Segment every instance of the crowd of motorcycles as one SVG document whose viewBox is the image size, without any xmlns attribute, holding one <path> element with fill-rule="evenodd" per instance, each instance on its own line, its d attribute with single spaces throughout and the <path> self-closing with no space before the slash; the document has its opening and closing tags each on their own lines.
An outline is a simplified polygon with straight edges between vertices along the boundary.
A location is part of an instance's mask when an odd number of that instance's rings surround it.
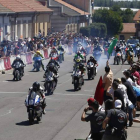
<svg viewBox="0 0 140 140">
<path fill-rule="evenodd" d="M 88 80 L 93 80 L 97 73 L 97 68 L 95 68 L 99 65 L 97 63 L 100 59 L 101 55 L 103 51 L 101 47 L 98 46 L 94 48 L 93 53 L 93 58 L 91 55 L 89 60 L 87 62 L 87 54 L 84 48 L 81 46 L 74 57 L 74 64 L 72 74 L 72 83 L 74 87 L 74 91 L 80 90 L 84 84 L 84 78 L 86 70 L 87 68 L 87 72 Z M 50 60 L 45 69 L 42 60 L 44 59 L 40 52 L 38 50 L 36 53 L 33 58 L 34 63 L 33 67 L 33 71 L 35 70 L 36 72 L 40 71 L 41 66 L 45 72 L 46 73 L 42 76 L 45 80 L 44 85 L 44 89 L 42 89 L 42 92 L 46 95 L 52 95 L 57 86 L 57 84 L 59 75 L 58 71 L 60 67 L 59 63 L 60 65 L 64 59 L 65 50 L 61 47 L 57 50 L 56 48 L 52 48 L 52 50 L 50 54 Z M 29 94 L 26 99 L 25 104 L 27 108 L 28 116 L 31 125 L 36 118 L 38 122 L 41 121 L 42 116 L 43 112 L 42 103 L 42 98 L 34 91 Z M 22 62 L 20 58 L 11 66 L 14 68 L 13 74 L 14 76 L 14 80 L 21 80 L 22 76 L 24 76 L 24 68 L 26 65 Z M 114 64 L 117 62 L 117 64 L 120 64 L 122 52 L 122 51 L 119 47 L 119 51 L 115 51 Z M 129 64 L 131 60 L 132 59 L 133 61 L 133 56 L 132 58 L 130 54 L 126 57 L 129 57 Z M 90 59 L 95 60 L 93 61 L 89 61 Z"/>
<path fill-rule="evenodd" d="M 52 48 L 52 50 L 49 57 L 50 57 L 50 60 L 45 69 L 42 61 L 44 59 L 40 52 L 38 50 L 35 54 L 33 58 L 34 63 L 33 66 L 33 70 L 31 71 L 36 71 L 36 72 L 40 71 L 41 66 L 42 68 L 45 72 L 43 76 L 44 80 L 45 78 L 44 85 L 44 90 L 42 87 L 41 91 L 44 95 L 49 96 L 47 95 L 52 95 L 57 86 L 57 85 L 59 74 L 58 70 L 59 72 L 60 65 L 64 60 L 64 56 L 65 52 L 63 48 L 61 47 L 62 48 L 58 50 L 54 48 Z M 94 79 L 95 76 L 97 72 L 96 69 L 95 64 L 92 62 L 88 62 L 86 65 L 86 57 L 87 55 L 85 51 L 80 51 L 82 52 L 77 51 L 79 52 L 74 56 L 74 63 L 72 75 L 72 83 L 74 86 L 74 90 L 76 91 L 81 89 L 81 88 L 84 84 L 84 77 L 86 69 L 87 66 L 87 71 L 88 79 Z M 25 104 L 27 108 L 29 123 L 32 124 L 36 118 L 38 122 L 41 121 L 42 116 L 43 112 L 42 104 L 43 102 L 42 97 L 36 92 L 38 91 L 32 91 L 27 97 L 25 101 Z M 16 60 L 13 62 L 12 67 L 14 68 L 13 72 L 14 78 L 13 80 L 19 81 L 24 75 L 24 67 L 26 66 L 20 58 L 20 56 L 17 56 Z"/>
</svg>

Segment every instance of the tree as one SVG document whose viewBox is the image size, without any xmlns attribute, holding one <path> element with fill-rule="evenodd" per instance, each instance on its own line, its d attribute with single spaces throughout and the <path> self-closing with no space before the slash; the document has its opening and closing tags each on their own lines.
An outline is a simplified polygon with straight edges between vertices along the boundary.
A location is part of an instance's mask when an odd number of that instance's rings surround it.
<svg viewBox="0 0 140 140">
<path fill-rule="evenodd" d="M 127 10 L 123 11 L 122 16 L 123 23 L 132 23 L 133 21 L 134 14 L 132 10 L 130 9 L 125 9 Z"/>
<path fill-rule="evenodd" d="M 96 11 L 95 12 L 93 16 L 93 22 L 101 23 L 105 23 L 107 27 L 107 32 L 109 36 L 110 34 L 110 36 L 118 34 L 122 29 L 123 28 L 122 19 L 118 13 L 111 10 L 105 9 L 100 9 Z"/>
<path fill-rule="evenodd" d="M 88 27 L 81 27 L 80 30 L 80 34 L 81 32 L 83 36 L 85 36 L 89 37 L 90 33 L 90 28 Z"/>
<path fill-rule="evenodd" d="M 92 23 L 90 26 L 90 35 L 95 37 L 99 36 L 97 37 L 106 37 L 107 33 L 107 28 L 105 24 L 101 23 Z"/>
</svg>

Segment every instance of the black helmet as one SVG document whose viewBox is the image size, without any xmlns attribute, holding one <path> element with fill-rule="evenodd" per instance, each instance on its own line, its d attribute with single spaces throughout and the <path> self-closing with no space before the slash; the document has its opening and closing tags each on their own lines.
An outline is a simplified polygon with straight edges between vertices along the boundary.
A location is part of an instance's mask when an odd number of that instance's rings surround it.
<svg viewBox="0 0 140 140">
<path fill-rule="evenodd" d="M 90 56 L 90 60 L 93 60 L 95 58 L 92 56 Z"/>
<path fill-rule="evenodd" d="M 52 71 L 54 68 L 54 64 L 52 62 L 49 66 L 49 70 Z"/>
<path fill-rule="evenodd" d="M 40 88 L 40 83 L 36 82 L 34 82 L 32 86 L 34 91 L 38 91 Z"/>
</svg>

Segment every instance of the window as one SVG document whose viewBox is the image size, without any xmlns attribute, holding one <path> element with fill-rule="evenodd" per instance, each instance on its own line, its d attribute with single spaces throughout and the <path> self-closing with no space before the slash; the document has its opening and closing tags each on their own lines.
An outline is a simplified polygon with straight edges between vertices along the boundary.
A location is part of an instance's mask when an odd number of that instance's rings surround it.
<svg viewBox="0 0 140 140">
<path fill-rule="evenodd" d="M 5 25 L 5 36 L 7 33 L 7 25 Z"/>
</svg>

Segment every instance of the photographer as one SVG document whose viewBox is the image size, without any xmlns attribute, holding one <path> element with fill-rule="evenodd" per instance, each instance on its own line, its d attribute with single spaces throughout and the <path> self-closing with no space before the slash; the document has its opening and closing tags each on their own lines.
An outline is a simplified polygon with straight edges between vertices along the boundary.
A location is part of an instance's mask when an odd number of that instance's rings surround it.
<svg viewBox="0 0 140 140">
<path fill-rule="evenodd" d="M 81 121 L 86 121 L 86 122 L 90 121 L 91 130 L 89 135 L 91 135 L 91 139 L 96 140 L 101 140 L 104 133 L 104 130 L 102 128 L 102 124 L 105 118 L 105 112 L 103 111 L 99 111 L 102 109 L 99 109 L 99 104 L 94 98 L 90 98 L 89 97 L 88 102 L 89 107 L 85 108 L 81 117 Z M 85 117 L 85 115 L 88 110 L 92 110 L 92 114 L 88 115 L 90 116 Z"/>
</svg>

